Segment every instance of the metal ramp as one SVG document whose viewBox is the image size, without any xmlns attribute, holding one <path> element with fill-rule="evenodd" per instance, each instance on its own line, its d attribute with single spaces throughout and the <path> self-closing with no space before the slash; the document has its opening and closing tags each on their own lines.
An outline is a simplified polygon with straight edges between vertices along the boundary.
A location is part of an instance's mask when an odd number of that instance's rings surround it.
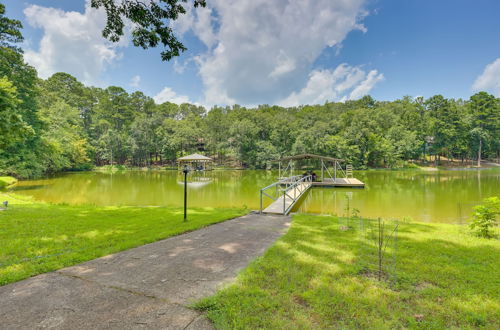
<svg viewBox="0 0 500 330">
<path fill-rule="evenodd" d="M 266 187 L 260 190 L 260 212 L 262 213 L 288 215 L 292 208 L 297 202 L 312 185 L 312 175 L 306 176 L 296 176 L 285 178 Z M 263 199 L 264 195 L 270 198 L 274 201 L 269 206 L 263 209 Z M 274 189 L 274 195 L 270 192 Z"/>
</svg>

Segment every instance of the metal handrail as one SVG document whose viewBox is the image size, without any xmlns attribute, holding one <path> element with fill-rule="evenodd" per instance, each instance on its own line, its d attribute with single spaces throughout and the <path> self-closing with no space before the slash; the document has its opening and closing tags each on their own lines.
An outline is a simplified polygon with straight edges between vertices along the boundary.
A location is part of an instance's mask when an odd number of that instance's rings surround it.
<svg viewBox="0 0 500 330">
<path fill-rule="evenodd" d="M 340 163 L 338 161 L 337 163 L 338 169 L 340 169 L 340 170 L 344 175 L 344 177 L 347 177 L 347 175 L 345 171 L 343 169 Z"/>
<path fill-rule="evenodd" d="M 307 175 L 296 181 L 292 184 L 284 189 L 283 192 L 283 214 L 286 215 L 289 213 L 292 207 L 295 203 L 302 195 L 304 191 L 309 187 L 302 189 L 302 185 L 301 184 L 305 182 L 312 182 L 312 175 Z M 295 193 L 293 197 L 288 194 L 288 191 L 296 188 L 300 191 L 297 197 Z M 287 209 L 286 205 L 286 196 L 288 196 L 293 201 Z"/>
<path fill-rule="evenodd" d="M 297 175 L 295 176 L 284 178 L 265 187 L 261 189 L 261 191 L 266 190 L 274 186 L 282 184 L 289 182 L 293 180 L 298 180 L 298 179 L 303 177 L 301 175 Z M 294 182 L 296 181 L 293 181 Z"/>
<path fill-rule="evenodd" d="M 278 184 L 288 183 L 292 182 L 292 183 L 297 181 L 298 180 L 299 180 L 304 176 L 300 175 L 294 175 L 296 176 L 287 177 L 283 178 L 277 182 L 275 183 Z"/>
</svg>

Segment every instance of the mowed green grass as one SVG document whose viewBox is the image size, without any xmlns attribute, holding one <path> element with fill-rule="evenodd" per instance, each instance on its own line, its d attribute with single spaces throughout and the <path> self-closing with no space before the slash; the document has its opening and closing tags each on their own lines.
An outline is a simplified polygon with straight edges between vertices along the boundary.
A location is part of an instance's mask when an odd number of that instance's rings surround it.
<svg viewBox="0 0 500 330">
<path fill-rule="evenodd" d="M 389 274 L 392 281 L 378 281 L 372 272 L 367 271 L 367 266 L 376 267 L 374 244 L 357 228 L 345 231 L 345 220 L 324 216 L 295 215 L 289 232 L 240 274 L 236 283 L 220 291 L 214 296 L 196 303 L 194 307 L 205 311 L 218 329 L 323 329 L 354 328 L 375 329 L 414 328 L 441 329 L 446 328 L 477 328 L 500 329 L 500 240 L 487 240 L 471 236 L 465 226 L 439 224 L 401 223 L 398 232 L 397 246 L 390 242 L 387 247 L 387 259 L 394 266 L 393 256 L 396 250 L 396 270 L 390 269 Z"/>
<path fill-rule="evenodd" d="M 17 182 L 17 179 L 13 178 L 15 177 L 5 176 L 0 176 L 0 189 L 4 188 Z"/>
<path fill-rule="evenodd" d="M 41 273 L 55 270 L 123 250 L 135 247 L 206 226 L 245 214 L 247 211 L 243 209 L 215 209 L 209 208 L 189 209 L 187 222 L 183 222 L 183 208 L 149 207 L 106 207 L 58 205 L 32 202 L 28 199 L 0 192 L 0 200 L 10 200 L 8 209 L 0 212 L 0 286 Z"/>
</svg>

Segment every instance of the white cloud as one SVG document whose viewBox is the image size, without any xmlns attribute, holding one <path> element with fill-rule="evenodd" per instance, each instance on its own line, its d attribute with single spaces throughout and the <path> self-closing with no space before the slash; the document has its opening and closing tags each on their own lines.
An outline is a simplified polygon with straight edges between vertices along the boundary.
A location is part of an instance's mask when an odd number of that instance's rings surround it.
<svg viewBox="0 0 500 330">
<path fill-rule="evenodd" d="M 314 62 L 326 48 L 331 47 L 339 51 L 347 34 L 354 30 L 367 31 L 361 22 L 367 13 L 364 9 L 365 0 L 231 0 L 211 0 L 206 8 L 193 9 L 192 3 L 186 3 L 187 13 L 171 24 L 177 33 L 182 34 L 192 31 L 205 46 L 205 50 L 183 61 L 173 63 L 173 71 L 183 73 L 193 62 L 203 83 L 204 95 L 201 101 L 204 105 L 280 103 L 294 104 L 307 103 L 321 103 L 327 100 L 355 98 L 369 91 L 384 76 L 375 70 L 369 72 L 344 64 L 333 70 L 314 70 Z M 28 49 L 25 54 L 26 60 L 37 68 L 41 77 L 47 77 L 58 71 L 68 72 L 88 84 L 102 85 L 100 78 L 103 72 L 120 58 L 119 48 L 126 45 L 127 41 L 116 44 L 107 41 L 100 35 L 106 19 L 105 11 L 91 9 L 87 0 L 84 13 L 30 5 L 24 11 L 30 25 L 43 29 L 43 36 L 38 49 Z M 166 87 L 154 97 L 156 102 L 170 101 L 177 103 L 189 102 L 189 97 L 176 94 L 170 87 Z M 130 86 L 136 87 L 141 83 L 138 75 L 130 81 Z"/>
<path fill-rule="evenodd" d="M 349 99 L 357 99 L 369 94 L 371 90 L 375 85 L 377 83 L 383 80 L 384 80 L 384 78 L 383 74 L 379 74 L 377 70 L 371 70 L 363 81 L 357 86 L 353 89 L 349 96 Z"/>
<path fill-rule="evenodd" d="M 186 10 L 186 14 L 179 16 L 177 20 L 171 22 L 171 26 L 179 33 L 182 35 L 191 29 L 199 39 L 210 49 L 216 42 L 217 38 L 212 26 L 215 21 L 213 9 L 209 7 L 193 9 L 191 3 L 184 6 Z"/>
<path fill-rule="evenodd" d="M 28 49 L 25 53 L 25 60 L 35 67 L 42 78 L 46 78 L 57 72 L 68 72 L 88 84 L 99 84 L 99 77 L 106 67 L 120 58 L 121 54 L 117 52 L 117 48 L 126 44 L 126 40 L 116 44 L 109 42 L 102 37 L 102 30 L 105 24 L 106 15 L 103 10 L 92 9 L 87 1 L 84 13 L 69 11 L 32 5 L 23 10 L 29 24 L 34 27 L 43 29 L 43 35 L 38 50 Z"/>
<path fill-rule="evenodd" d="M 132 78 L 129 84 L 131 87 L 135 87 L 135 88 L 139 87 L 141 79 L 142 78 L 138 75 L 137 75 L 133 77 Z"/>
<path fill-rule="evenodd" d="M 158 93 L 158 94 L 153 97 L 155 103 L 160 104 L 167 102 L 169 102 L 177 104 L 188 103 L 193 103 L 194 102 L 190 102 L 189 97 L 188 97 L 184 95 L 179 95 L 169 87 L 165 87 L 165 88 Z"/>
<path fill-rule="evenodd" d="M 179 74 L 183 74 L 185 70 L 187 65 L 187 61 L 183 62 L 182 64 L 176 59 L 174 59 L 174 61 L 173 68 L 175 72 Z"/>
<path fill-rule="evenodd" d="M 209 7 L 203 11 L 192 10 L 173 25 L 177 32 L 184 33 L 191 29 L 196 36 L 207 46 L 207 51 L 197 57 L 199 72 L 204 85 L 205 103 L 212 104 L 229 104 L 237 102 L 242 104 L 273 103 L 286 98 L 307 84 L 311 83 L 310 78 L 319 78 L 317 71 L 312 71 L 314 62 L 326 47 L 340 48 L 342 42 L 350 31 L 355 30 L 367 31 L 360 21 L 368 14 L 363 8 L 365 0 L 317 0 L 313 1 L 297 0 L 242 0 L 236 1 L 214 0 L 207 3 Z M 371 80 L 367 81 L 352 97 L 371 87 L 377 80 L 378 76 L 376 72 Z M 354 80 L 359 79 L 359 73 L 352 72 Z"/>
<path fill-rule="evenodd" d="M 346 64 L 341 64 L 334 70 L 316 70 L 311 73 L 305 87 L 298 92 L 293 92 L 287 97 L 278 103 L 283 106 L 294 106 L 306 104 L 321 104 L 328 100 L 333 101 L 356 99 L 368 94 L 375 84 L 383 79 L 383 75 L 374 70 L 367 73 L 359 67 L 353 67 Z"/>
<path fill-rule="evenodd" d="M 277 65 L 271 73 L 270 72 L 270 77 L 275 78 L 279 77 L 281 75 L 288 73 L 292 71 L 296 68 L 295 61 L 284 53 L 283 51 L 280 51 L 280 55 L 279 53 L 277 60 Z"/>
<path fill-rule="evenodd" d="M 176 58 L 175 60 L 174 58 L 173 67 L 174 71 L 178 74 L 183 74 L 187 68 L 190 68 L 192 63 L 195 63 L 196 65 L 197 61 L 196 56 L 192 56 L 182 61 L 182 62 Z"/>
<path fill-rule="evenodd" d="M 476 91 L 482 90 L 491 92 L 496 96 L 500 96 L 500 58 L 497 58 L 495 61 L 487 65 L 484 70 L 482 74 L 477 78 L 472 87 L 473 90 Z"/>
</svg>

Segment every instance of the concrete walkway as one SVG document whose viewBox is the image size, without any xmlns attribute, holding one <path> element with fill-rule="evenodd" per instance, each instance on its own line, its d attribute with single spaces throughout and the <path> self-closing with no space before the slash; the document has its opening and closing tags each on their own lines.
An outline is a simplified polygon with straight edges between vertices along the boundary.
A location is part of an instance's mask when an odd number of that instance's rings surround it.
<svg viewBox="0 0 500 330">
<path fill-rule="evenodd" d="M 252 214 L 174 237 L 50 273 L 40 275 L 15 283 L 0 287 L 0 329 L 210 329 L 211 324 L 204 316 L 186 306 L 200 298 L 212 295 L 222 286 L 234 280 L 238 272 L 256 257 L 260 255 L 278 238 L 286 232 L 290 221 L 289 217 Z"/>
</svg>

